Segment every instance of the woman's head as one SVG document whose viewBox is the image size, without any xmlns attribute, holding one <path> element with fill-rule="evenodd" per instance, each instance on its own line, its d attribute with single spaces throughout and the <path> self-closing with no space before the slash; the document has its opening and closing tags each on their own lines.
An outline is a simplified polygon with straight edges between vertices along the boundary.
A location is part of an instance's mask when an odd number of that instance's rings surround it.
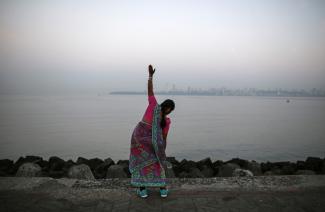
<svg viewBox="0 0 325 212">
<path fill-rule="evenodd" d="M 161 104 L 161 111 L 162 111 L 164 115 L 168 115 L 169 114 L 175 109 L 175 105 L 174 101 L 170 99 L 168 99 L 164 100 Z"/>
<path fill-rule="evenodd" d="M 162 113 L 162 118 L 160 124 L 161 128 L 165 128 L 166 124 L 166 118 L 165 120 L 166 115 L 170 114 L 175 108 L 175 104 L 173 100 L 169 99 L 167 99 L 160 104 Z"/>
</svg>

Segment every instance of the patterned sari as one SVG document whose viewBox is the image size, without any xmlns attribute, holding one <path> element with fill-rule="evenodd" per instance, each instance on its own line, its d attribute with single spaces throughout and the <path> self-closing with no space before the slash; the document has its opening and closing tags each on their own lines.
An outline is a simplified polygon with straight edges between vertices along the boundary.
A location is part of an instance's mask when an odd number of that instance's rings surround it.
<svg viewBox="0 0 325 212">
<path fill-rule="evenodd" d="M 131 185 L 138 187 L 142 186 L 147 187 L 162 187 L 166 185 L 167 180 L 165 172 L 166 168 L 166 157 L 165 152 L 166 144 L 163 139 L 162 134 L 162 130 L 160 126 L 160 115 L 161 107 L 158 103 L 155 107 L 152 122 L 152 126 L 147 123 L 140 121 L 135 128 L 132 135 L 131 140 L 131 145 L 129 161 L 129 168 L 131 175 Z"/>
</svg>

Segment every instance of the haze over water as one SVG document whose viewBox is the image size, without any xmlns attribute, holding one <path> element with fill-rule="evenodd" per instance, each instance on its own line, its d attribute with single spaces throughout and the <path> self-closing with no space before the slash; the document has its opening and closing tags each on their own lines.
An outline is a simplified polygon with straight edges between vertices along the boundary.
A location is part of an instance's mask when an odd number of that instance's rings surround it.
<svg viewBox="0 0 325 212">
<path fill-rule="evenodd" d="M 208 157 L 225 160 L 235 157 L 260 161 L 303 160 L 308 156 L 314 156 L 325 157 L 325 117 L 324 113 L 325 103 L 325 98 L 303 97 L 290 98 L 290 103 L 286 103 L 286 98 L 274 97 L 255 97 L 217 96 L 213 97 L 203 96 L 157 96 L 157 101 L 161 102 L 167 97 L 173 99 L 176 105 L 174 112 L 169 115 L 172 121 L 167 140 L 166 154 L 181 159 L 185 158 L 196 160 Z M 110 157 L 115 160 L 128 159 L 131 135 L 135 125 L 141 120 L 148 102 L 146 95 L 109 95 L 102 96 L 1 96 L 0 101 L 0 158 L 10 158 L 15 160 L 24 155 L 38 155 L 47 158 L 55 155 L 63 158 L 76 160 L 79 156 L 89 158 L 98 157 L 103 159 Z"/>
</svg>

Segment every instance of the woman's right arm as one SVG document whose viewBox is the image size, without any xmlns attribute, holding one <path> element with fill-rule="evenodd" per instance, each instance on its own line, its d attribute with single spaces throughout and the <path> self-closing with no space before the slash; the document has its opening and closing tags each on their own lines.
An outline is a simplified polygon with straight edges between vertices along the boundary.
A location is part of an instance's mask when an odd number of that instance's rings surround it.
<svg viewBox="0 0 325 212">
<path fill-rule="evenodd" d="M 153 90 L 153 84 L 152 80 L 154 72 L 155 74 L 155 69 L 152 68 L 152 65 L 149 65 L 148 69 L 149 73 L 149 77 L 152 77 L 148 79 L 148 96 L 152 96 L 154 95 Z"/>
</svg>

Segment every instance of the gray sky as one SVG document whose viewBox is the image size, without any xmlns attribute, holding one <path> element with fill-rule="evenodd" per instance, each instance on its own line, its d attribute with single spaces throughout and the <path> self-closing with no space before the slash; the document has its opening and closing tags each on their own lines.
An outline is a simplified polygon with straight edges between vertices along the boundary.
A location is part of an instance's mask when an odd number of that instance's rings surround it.
<svg viewBox="0 0 325 212">
<path fill-rule="evenodd" d="M 156 68 L 154 86 L 156 90 L 169 88 L 174 84 L 179 88 L 185 89 L 189 86 L 205 89 L 211 87 L 243 88 L 248 87 L 262 88 L 309 89 L 314 87 L 325 89 L 325 1 L 301 0 L 279 0 L 233 1 L 200 0 L 126 1 L 121 0 L 111 1 L 49 1 L 43 0 L 31 1 L 0 1 L 0 93 L 9 93 L 87 93 L 118 90 L 145 90 L 147 81 L 147 67 L 151 62 Z"/>
</svg>

